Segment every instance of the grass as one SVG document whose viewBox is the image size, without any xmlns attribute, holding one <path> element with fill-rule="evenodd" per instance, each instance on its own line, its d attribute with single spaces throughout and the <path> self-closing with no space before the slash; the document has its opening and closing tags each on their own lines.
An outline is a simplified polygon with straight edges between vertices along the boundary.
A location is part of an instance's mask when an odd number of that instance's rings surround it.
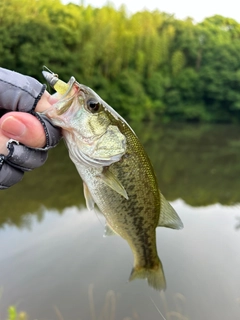
<svg viewBox="0 0 240 320">
<path fill-rule="evenodd" d="M 27 320 L 28 318 L 26 313 L 21 311 L 22 312 L 17 312 L 17 310 L 15 306 L 10 306 L 8 309 L 8 316 L 7 320 Z"/>
<path fill-rule="evenodd" d="M 106 293 L 103 305 L 100 310 L 96 310 L 94 299 L 94 285 L 90 284 L 88 290 L 88 296 L 90 312 L 90 320 L 117 320 L 116 309 L 117 301 L 117 297 L 116 293 L 112 290 L 110 290 Z M 169 306 L 168 306 L 166 297 L 164 292 L 160 292 L 160 299 L 162 306 L 162 310 L 160 310 L 156 304 L 150 296 L 148 297 L 152 302 L 154 308 L 159 315 L 156 319 L 163 320 L 191 320 L 186 314 L 185 305 L 186 307 L 186 300 L 184 296 L 180 293 L 176 293 L 173 297 L 175 304 L 175 310 L 170 310 Z M 27 313 L 21 311 L 19 312 L 15 306 L 10 306 L 8 309 L 8 318 L 5 320 L 29 320 Z M 134 310 L 130 316 L 126 316 L 121 320 L 146 320 L 141 318 L 139 314 Z M 55 305 L 54 309 L 58 320 L 65 320 L 61 313 L 59 309 Z M 80 315 L 79 320 L 83 320 Z"/>
</svg>

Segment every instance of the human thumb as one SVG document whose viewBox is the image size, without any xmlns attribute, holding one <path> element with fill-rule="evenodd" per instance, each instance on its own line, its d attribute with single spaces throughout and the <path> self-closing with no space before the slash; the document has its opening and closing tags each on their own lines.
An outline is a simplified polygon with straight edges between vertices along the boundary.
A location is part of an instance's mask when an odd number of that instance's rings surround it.
<svg viewBox="0 0 240 320">
<path fill-rule="evenodd" d="M 37 118 L 30 114 L 22 112 L 9 112 L 3 116 L 0 120 L 0 134 L 11 139 L 16 140 L 25 145 L 29 147 L 38 148 L 44 147 L 46 143 L 46 138 L 43 126 Z"/>
</svg>

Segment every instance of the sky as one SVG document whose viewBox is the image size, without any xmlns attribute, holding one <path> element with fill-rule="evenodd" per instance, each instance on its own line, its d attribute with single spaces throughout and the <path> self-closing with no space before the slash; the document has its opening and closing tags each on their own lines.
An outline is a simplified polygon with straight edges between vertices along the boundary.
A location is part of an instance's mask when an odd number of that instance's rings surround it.
<svg viewBox="0 0 240 320">
<path fill-rule="evenodd" d="M 240 2 L 237 0 L 222 0 L 218 1 L 214 0 L 199 0 L 197 1 L 191 0 L 129 0 L 113 0 L 109 2 L 114 4 L 117 10 L 121 4 L 125 4 L 130 13 L 134 13 L 143 9 L 153 10 L 155 9 L 172 14 L 174 14 L 176 18 L 183 19 L 187 17 L 192 17 L 196 22 L 200 22 L 205 18 L 217 14 L 219 14 L 225 17 L 233 18 L 240 23 Z M 79 4 L 83 3 L 85 5 L 89 4 L 95 7 L 101 7 L 108 2 L 105 0 L 62 0 L 63 3 L 73 2 Z"/>
</svg>

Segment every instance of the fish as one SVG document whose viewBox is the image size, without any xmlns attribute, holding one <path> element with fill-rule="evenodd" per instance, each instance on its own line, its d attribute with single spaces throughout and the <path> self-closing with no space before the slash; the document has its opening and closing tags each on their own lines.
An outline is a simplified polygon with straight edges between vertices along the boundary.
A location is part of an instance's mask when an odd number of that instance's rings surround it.
<svg viewBox="0 0 240 320">
<path fill-rule="evenodd" d="M 105 236 L 112 235 L 118 235 L 125 239 L 130 247 L 133 254 L 134 262 L 129 281 L 136 279 L 147 279 L 148 285 L 159 291 L 166 289 L 166 281 L 161 260 L 158 255 L 156 241 L 156 227 L 161 226 L 176 229 L 183 229 L 183 223 L 173 208 L 159 190 L 157 179 L 153 167 L 145 150 L 132 128 L 121 116 L 96 93 L 90 88 L 77 82 L 72 76 L 67 84 L 57 77 L 59 76 L 49 71 L 43 71 L 43 75 L 48 83 L 57 91 L 53 96 L 55 103 L 45 113 L 53 124 L 62 128 L 62 133 L 68 149 L 69 155 L 75 166 L 83 182 L 83 189 L 87 208 L 92 211 L 96 206 L 106 219 Z"/>
</svg>

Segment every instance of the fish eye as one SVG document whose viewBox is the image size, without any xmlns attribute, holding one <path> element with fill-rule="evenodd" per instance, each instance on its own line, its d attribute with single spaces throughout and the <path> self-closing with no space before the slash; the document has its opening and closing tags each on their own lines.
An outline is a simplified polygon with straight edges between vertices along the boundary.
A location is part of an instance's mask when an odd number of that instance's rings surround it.
<svg viewBox="0 0 240 320">
<path fill-rule="evenodd" d="M 89 100 L 87 103 L 87 108 L 91 113 L 95 113 L 98 112 L 101 106 L 102 105 L 98 102 L 93 100 Z"/>
</svg>

